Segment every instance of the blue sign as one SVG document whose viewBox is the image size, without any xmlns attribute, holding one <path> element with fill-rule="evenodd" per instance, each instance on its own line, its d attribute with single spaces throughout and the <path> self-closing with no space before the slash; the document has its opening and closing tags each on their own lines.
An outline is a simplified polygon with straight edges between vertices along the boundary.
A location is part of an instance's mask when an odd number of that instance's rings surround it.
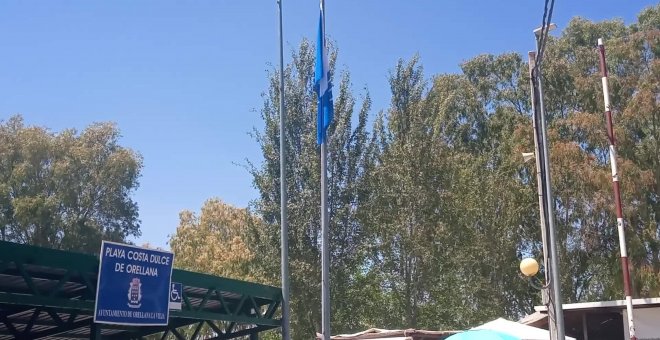
<svg viewBox="0 0 660 340">
<path fill-rule="evenodd" d="M 103 241 L 101 249 L 99 271 L 94 314 L 94 322 L 107 324 L 148 326 L 167 325 L 169 317 L 169 302 L 172 267 L 174 256 L 171 252 L 147 249 L 139 247 L 111 242 Z"/>
<path fill-rule="evenodd" d="M 182 283 L 172 282 L 170 286 L 170 292 L 169 309 L 174 310 L 181 310 L 183 293 L 183 288 Z"/>
</svg>

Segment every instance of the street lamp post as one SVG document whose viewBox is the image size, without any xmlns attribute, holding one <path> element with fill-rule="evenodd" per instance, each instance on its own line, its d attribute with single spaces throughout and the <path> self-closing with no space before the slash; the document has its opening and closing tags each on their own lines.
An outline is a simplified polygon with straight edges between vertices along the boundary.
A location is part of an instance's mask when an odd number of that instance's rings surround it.
<svg viewBox="0 0 660 340">
<path fill-rule="evenodd" d="M 546 222 L 547 218 L 545 204 L 543 172 L 539 148 L 540 131 L 536 117 L 539 108 L 535 99 L 538 92 L 535 86 L 534 70 L 536 69 L 536 52 L 529 52 L 528 55 L 530 82 L 532 111 L 534 112 L 533 125 L 535 150 L 531 153 L 523 153 L 523 159 L 525 163 L 534 157 L 536 169 L 537 187 L 537 192 L 539 204 L 539 211 L 543 258 L 544 274 L 546 284 L 541 288 L 542 302 L 548 309 L 548 318 L 555 321 L 555 316 L 553 308 L 551 308 L 549 294 L 552 284 L 550 277 L 551 270 L 548 259 L 549 252 L 548 239 L 548 231 Z M 555 339 L 556 330 L 555 323 L 548 322 L 549 327 L 550 339 Z M 530 275 L 524 271 L 521 262 L 521 271 L 528 277 L 535 275 L 536 273 Z"/>
<path fill-rule="evenodd" d="M 535 109 L 534 116 L 535 122 L 538 129 L 539 145 L 537 151 L 537 158 L 541 157 L 537 163 L 541 169 L 544 204 L 545 224 L 547 228 L 548 238 L 548 247 L 547 252 L 549 253 L 547 267 L 546 269 L 549 273 L 549 280 L 551 291 L 549 295 L 551 302 L 549 306 L 554 310 L 554 325 L 556 329 L 556 339 L 565 339 L 564 323 L 561 290 L 561 284 L 559 272 L 559 263 L 557 245 L 557 234 L 554 222 L 554 202 L 552 193 L 549 154 L 549 149 L 547 139 L 547 130 L 542 88 L 541 69 L 542 54 L 531 72 L 532 82 L 532 101 Z M 556 25 L 550 24 L 544 28 L 537 28 L 534 32 L 536 40 L 536 48 L 538 54 L 539 52 L 539 39 L 544 31 L 554 29 Z"/>
</svg>

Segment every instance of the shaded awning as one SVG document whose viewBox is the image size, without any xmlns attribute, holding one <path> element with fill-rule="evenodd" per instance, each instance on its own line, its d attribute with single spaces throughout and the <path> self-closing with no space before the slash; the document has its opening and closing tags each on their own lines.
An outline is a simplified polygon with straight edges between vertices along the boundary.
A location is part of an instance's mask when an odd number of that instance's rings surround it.
<svg viewBox="0 0 660 340">
<path fill-rule="evenodd" d="M 183 339 L 178 328 L 187 327 L 198 329 L 209 326 L 219 339 L 228 339 L 252 334 L 279 327 L 282 322 L 274 317 L 281 304 L 281 289 L 265 285 L 174 269 L 171 281 L 183 283 L 182 311 L 170 311 L 169 325 L 165 326 L 138 327 L 94 324 L 93 318 L 99 262 L 98 257 L 94 256 L 0 241 L 0 340 L 21 338 L 28 339 L 92 339 L 101 335 L 105 339 L 130 339 L 163 332 L 172 334 L 179 339 Z"/>
</svg>

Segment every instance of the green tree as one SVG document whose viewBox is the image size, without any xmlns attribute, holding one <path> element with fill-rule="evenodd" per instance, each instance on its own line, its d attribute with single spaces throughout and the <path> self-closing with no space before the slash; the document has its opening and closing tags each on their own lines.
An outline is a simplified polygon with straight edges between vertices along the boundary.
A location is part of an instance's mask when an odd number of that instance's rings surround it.
<svg viewBox="0 0 660 340">
<path fill-rule="evenodd" d="M 659 20 L 660 6 L 656 5 L 640 12 L 638 23 L 628 26 L 618 20 L 595 23 L 579 18 L 572 20 L 559 38 L 549 42 L 544 69 L 547 107 L 550 121 L 551 152 L 556 199 L 556 216 L 562 246 L 563 291 L 567 301 L 622 298 L 622 285 L 610 166 L 597 52 L 594 47 L 597 38 L 603 38 L 606 46 L 612 108 L 617 146 L 617 153 L 627 234 L 628 251 L 632 265 L 635 296 L 647 296 L 658 291 L 657 279 L 659 271 L 658 238 L 660 223 L 658 207 L 659 151 L 657 142 L 660 130 L 656 128 L 659 117 L 657 101 L 653 99 L 658 93 L 658 73 Z"/>
<path fill-rule="evenodd" d="M 519 133 L 518 127 L 528 121 L 527 113 L 529 106 L 525 98 L 524 65 L 519 56 L 511 54 L 500 56 L 481 56 L 463 64 L 463 75 L 442 75 L 434 78 L 431 88 L 427 90 L 422 70 L 417 57 L 408 62 L 400 61 L 391 76 L 392 104 L 383 121 L 377 120 L 375 127 L 376 143 L 381 153 L 371 179 L 372 191 L 371 199 L 365 206 L 364 223 L 374 246 L 372 270 L 379 273 L 385 288 L 387 312 L 379 321 L 389 327 L 442 328 L 466 327 L 499 315 L 517 316 L 530 307 L 533 293 L 517 275 L 517 264 L 523 242 L 531 240 L 537 229 L 534 216 L 521 213 L 525 208 L 534 207 L 534 194 L 530 187 L 523 185 L 525 173 L 514 139 Z"/>
<path fill-rule="evenodd" d="M 141 156 L 132 150 L 119 145 L 119 131 L 114 124 L 106 123 L 93 124 L 78 134 L 73 128 L 55 134 L 44 128 L 25 125 L 21 116 L 14 116 L 0 124 L 0 220 L 2 240 L 24 243 L 53 248 L 93 253 L 98 251 L 102 239 L 123 242 L 130 236 L 140 236 L 137 204 L 131 198 L 132 191 L 137 188 L 142 162 Z"/>
<path fill-rule="evenodd" d="M 370 194 L 367 204 L 363 205 L 362 222 L 368 232 L 371 246 L 369 270 L 382 280 L 379 284 L 387 293 L 381 306 L 373 306 L 385 312 L 375 322 L 386 324 L 390 327 L 415 327 L 419 325 L 420 314 L 432 284 L 431 277 L 435 272 L 432 268 L 442 267 L 442 261 L 434 261 L 435 231 L 440 225 L 438 212 L 442 209 L 440 195 L 427 193 L 442 191 L 441 179 L 443 175 L 442 166 L 432 154 L 436 150 L 430 137 L 428 112 L 422 100 L 425 93 L 425 83 L 422 70 L 418 65 L 419 61 L 415 58 L 405 65 L 401 60 L 389 78 L 392 91 L 391 107 L 384 118 L 386 122 L 377 121 L 375 149 L 380 151 L 375 155 L 378 161 L 369 179 Z M 438 289 L 442 282 L 436 281 Z"/>
<path fill-rule="evenodd" d="M 289 196 L 289 219 L 292 325 L 292 334 L 295 339 L 310 339 L 320 328 L 320 207 L 320 156 L 316 138 L 317 99 L 313 87 L 315 49 L 309 42 L 304 40 L 292 56 L 293 62 L 285 68 L 285 93 L 287 120 L 285 129 L 287 149 L 287 184 Z M 331 241 L 331 286 L 334 332 L 365 327 L 353 312 L 361 309 L 364 294 L 354 291 L 369 288 L 356 283 L 361 280 L 360 269 L 363 264 L 363 232 L 355 216 L 365 189 L 361 185 L 368 169 L 368 139 L 366 124 L 370 103 L 368 94 L 363 98 L 360 110 L 355 114 L 356 101 L 352 93 L 349 72 L 342 72 L 334 88 L 335 117 L 328 131 L 328 175 Z M 262 151 L 263 163 L 259 166 L 249 165 L 260 196 L 254 205 L 254 210 L 263 220 L 264 224 L 252 232 L 256 253 L 261 257 L 263 269 L 279 282 L 280 208 L 279 173 L 279 73 L 269 73 L 270 84 L 261 113 L 265 124 L 263 130 L 254 132 Z M 337 53 L 334 48 L 329 59 L 333 71 Z"/>
<path fill-rule="evenodd" d="M 518 261 L 524 256 L 542 257 L 534 164 L 524 164 L 520 153 L 533 150 L 528 65 L 519 54 L 509 53 L 500 55 L 480 55 L 462 64 L 460 73 L 425 77 L 418 57 L 397 63 L 390 76 L 392 96 L 389 108 L 376 116 L 370 134 L 365 126 L 370 103 L 367 95 L 357 118 L 357 128 L 350 127 L 354 102 L 347 73 L 342 75 L 336 105 L 337 119 L 330 132 L 333 326 L 334 333 L 371 327 L 464 328 L 501 316 L 516 318 L 530 312 L 541 296 L 518 275 Z M 641 11 L 638 22 L 627 26 L 621 21 L 592 22 L 575 17 L 559 37 L 549 39 L 543 66 L 546 109 L 549 123 L 550 152 L 564 300 L 568 302 L 621 298 L 621 279 L 608 150 L 603 114 L 602 93 L 595 42 L 602 36 L 607 44 L 611 94 L 618 146 L 628 242 L 637 296 L 655 296 L 660 289 L 660 195 L 659 94 L 660 4 Z M 319 329 L 320 262 L 318 150 L 315 139 L 316 98 L 312 88 L 313 49 L 304 41 L 286 70 L 288 171 L 294 337 L 303 339 Z M 262 111 L 265 127 L 255 135 L 264 157 L 263 165 L 250 167 L 260 196 L 252 209 L 265 223 L 250 229 L 250 246 L 264 258 L 255 265 L 276 281 L 279 276 L 279 262 L 264 260 L 279 258 L 279 196 L 278 73 L 273 73 Z"/>
<path fill-rule="evenodd" d="M 239 209 L 222 202 L 218 199 L 210 199 L 203 204 L 199 217 L 193 212 L 184 209 L 179 215 L 180 221 L 175 234 L 171 236 L 169 243 L 172 251 L 176 254 L 175 267 L 187 270 L 243 280 L 256 281 L 265 281 L 260 275 L 249 266 L 256 255 L 248 248 L 247 241 L 248 237 L 247 232 L 248 228 L 258 222 L 254 216 L 250 215 L 247 209 Z"/>
<path fill-rule="evenodd" d="M 179 217 L 180 221 L 175 233 L 170 236 L 169 244 L 172 251 L 176 254 L 174 266 L 180 269 L 248 281 L 268 283 L 269 277 L 261 274 L 255 265 L 256 255 L 248 246 L 250 228 L 255 228 L 261 221 L 246 209 L 237 208 L 223 202 L 219 199 L 215 198 L 206 201 L 203 205 L 199 214 L 186 210 L 180 212 Z M 214 330 L 205 324 L 199 331 L 199 337 L 213 337 Z M 196 330 L 196 325 L 180 327 L 177 331 L 186 336 L 191 336 Z M 221 329 L 228 326 L 222 322 L 216 322 Z"/>
</svg>

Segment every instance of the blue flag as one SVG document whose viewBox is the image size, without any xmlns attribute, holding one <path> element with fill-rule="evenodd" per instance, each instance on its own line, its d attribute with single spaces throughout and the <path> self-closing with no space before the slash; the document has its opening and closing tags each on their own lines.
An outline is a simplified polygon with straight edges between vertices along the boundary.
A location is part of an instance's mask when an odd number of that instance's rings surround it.
<svg viewBox="0 0 660 340">
<path fill-rule="evenodd" d="M 318 95 L 318 125 L 317 130 L 318 144 L 323 144 L 326 139 L 326 131 L 333 118 L 333 110 L 332 87 L 329 77 L 330 72 L 327 53 L 327 48 L 325 42 L 325 35 L 323 22 L 325 16 L 321 8 L 318 32 L 315 72 L 315 85 Z"/>
</svg>

